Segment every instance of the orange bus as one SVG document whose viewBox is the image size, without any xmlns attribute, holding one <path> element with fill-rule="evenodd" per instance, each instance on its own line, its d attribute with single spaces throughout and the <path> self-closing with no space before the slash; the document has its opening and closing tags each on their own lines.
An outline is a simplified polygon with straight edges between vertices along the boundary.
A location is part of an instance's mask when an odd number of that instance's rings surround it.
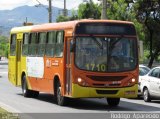
<svg viewBox="0 0 160 119">
<path fill-rule="evenodd" d="M 58 23 L 49 23 L 40 25 L 26 26 L 13 28 L 11 31 L 9 61 L 9 74 L 8 72 L 9 80 L 16 86 L 21 86 L 24 97 L 37 97 L 41 91 L 42 92 L 53 94 L 56 98 L 58 105 L 65 105 L 69 101 L 68 98 L 106 98 L 109 105 L 116 106 L 120 103 L 120 98 L 133 98 L 137 96 L 138 85 L 138 49 L 136 31 L 133 23 L 127 21 L 105 20 L 76 20 L 78 21 L 73 21 Z"/>
</svg>

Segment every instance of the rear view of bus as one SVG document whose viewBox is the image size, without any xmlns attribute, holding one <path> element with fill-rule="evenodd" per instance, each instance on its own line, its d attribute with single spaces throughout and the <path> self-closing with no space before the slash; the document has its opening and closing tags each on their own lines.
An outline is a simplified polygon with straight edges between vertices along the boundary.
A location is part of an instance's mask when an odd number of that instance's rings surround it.
<svg viewBox="0 0 160 119">
<path fill-rule="evenodd" d="M 137 41 L 135 28 L 133 24 L 129 22 L 118 22 L 112 21 L 114 22 L 96 22 L 78 23 L 75 28 L 75 35 L 73 41 L 71 42 L 72 46 L 73 59 L 75 59 L 71 62 L 74 62 L 72 66 L 72 81 L 73 79 L 72 88 L 72 96 L 77 98 L 84 97 L 106 97 L 107 101 L 109 105 L 114 106 L 118 105 L 121 97 L 126 98 L 133 98 L 137 96 L 137 92 L 138 70 L 138 64 Z"/>
</svg>

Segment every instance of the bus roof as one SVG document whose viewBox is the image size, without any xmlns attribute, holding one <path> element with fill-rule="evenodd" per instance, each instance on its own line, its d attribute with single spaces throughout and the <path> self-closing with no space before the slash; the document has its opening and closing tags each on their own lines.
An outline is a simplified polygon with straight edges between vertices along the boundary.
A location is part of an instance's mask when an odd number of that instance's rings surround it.
<svg viewBox="0 0 160 119">
<path fill-rule="evenodd" d="M 112 20 L 99 20 L 87 19 L 83 19 L 81 20 L 69 21 L 65 22 L 53 23 L 47 23 L 39 25 L 28 26 L 16 27 L 11 30 L 11 33 L 24 32 L 33 32 L 42 31 L 55 30 L 70 29 L 74 29 L 76 25 L 76 24 L 80 23 L 93 22 L 91 23 L 101 22 L 116 23 L 129 24 L 133 24 L 133 23 L 128 21 Z"/>
<path fill-rule="evenodd" d="M 20 27 L 15 27 L 11 29 L 11 33 L 15 33 L 24 32 L 30 32 L 33 27 L 34 26 L 22 26 Z"/>
<path fill-rule="evenodd" d="M 74 29 L 76 25 L 76 24 L 81 23 L 90 22 L 94 23 L 92 22 L 101 22 L 116 23 L 130 24 L 134 24 L 131 22 L 126 21 L 112 20 L 96 20 L 88 19 L 85 19 L 81 20 L 69 21 L 65 22 L 53 23 L 48 23 L 40 25 L 35 25 L 32 30 L 34 32 L 39 31 L 54 30 L 70 29 Z"/>
</svg>

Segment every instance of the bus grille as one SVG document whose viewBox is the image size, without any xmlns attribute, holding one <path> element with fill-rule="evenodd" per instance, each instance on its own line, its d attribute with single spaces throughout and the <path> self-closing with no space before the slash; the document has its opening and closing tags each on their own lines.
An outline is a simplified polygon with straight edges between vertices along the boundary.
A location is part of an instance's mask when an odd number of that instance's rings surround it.
<svg viewBox="0 0 160 119">
<path fill-rule="evenodd" d="M 87 75 L 87 77 L 95 81 L 118 81 L 122 80 L 128 76 L 93 76 Z"/>
<path fill-rule="evenodd" d="M 116 94 L 118 91 L 119 90 L 96 90 L 97 94 Z"/>
<path fill-rule="evenodd" d="M 106 87 L 110 86 L 114 87 L 118 87 L 122 84 L 106 84 L 108 85 L 104 84 L 97 84 L 93 83 L 93 86 L 98 87 Z"/>
</svg>

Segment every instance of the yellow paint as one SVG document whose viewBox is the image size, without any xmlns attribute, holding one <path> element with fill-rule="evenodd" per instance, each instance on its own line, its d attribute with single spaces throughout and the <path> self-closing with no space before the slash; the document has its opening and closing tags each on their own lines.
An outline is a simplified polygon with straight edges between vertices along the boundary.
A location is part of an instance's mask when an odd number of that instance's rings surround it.
<svg viewBox="0 0 160 119">
<path fill-rule="evenodd" d="M 23 33 L 17 33 L 17 38 L 18 40 L 22 40 L 23 38 Z"/>
<path fill-rule="evenodd" d="M 9 56 L 8 70 L 8 78 L 10 82 L 14 85 L 16 85 L 16 65 L 15 67 L 16 61 L 15 62 L 16 58 L 15 56 Z"/>
<path fill-rule="evenodd" d="M 24 26 L 22 27 L 16 27 L 11 29 L 11 34 L 20 33 L 30 32 L 33 26 Z"/>
<path fill-rule="evenodd" d="M 77 84 L 72 84 L 72 97 L 75 98 L 83 98 L 94 97 L 98 97 L 96 98 L 101 97 L 107 97 L 114 98 L 118 97 L 116 98 L 120 97 L 127 98 L 132 98 L 137 97 L 138 87 L 138 86 L 136 83 L 135 85 L 131 87 L 117 88 L 100 88 L 84 87 L 80 86 Z M 96 90 L 119 90 L 117 94 L 98 94 L 97 95 Z M 137 93 L 133 94 L 125 95 L 125 91 L 134 91 Z"/>
<path fill-rule="evenodd" d="M 27 77 L 26 66 L 26 56 L 22 56 L 22 51 L 20 52 L 21 54 L 18 56 L 20 56 L 20 60 L 18 62 L 17 58 L 18 59 L 17 57 L 18 55 L 12 56 L 11 57 L 9 53 L 9 60 L 8 69 L 9 71 L 8 70 L 9 81 L 16 86 L 20 86 L 21 84 L 21 80 L 22 72 L 25 72 L 27 81 L 29 88 L 30 90 L 31 88 L 31 87 Z M 32 27 L 34 26 L 25 26 L 23 27 L 16 27 L 11 30 L 11 34 L 15 34 L 17 35 L 16 44 L 16 52 L 18 52 L 21 47 L 19 45 L 18 47 L 20 41 L 22 45 L 23 41 L 22 43 L 23 37 L 23 33 L 30 32 Z M 10 51 L 10 48 L 9 49 Z"/>
</svg>

